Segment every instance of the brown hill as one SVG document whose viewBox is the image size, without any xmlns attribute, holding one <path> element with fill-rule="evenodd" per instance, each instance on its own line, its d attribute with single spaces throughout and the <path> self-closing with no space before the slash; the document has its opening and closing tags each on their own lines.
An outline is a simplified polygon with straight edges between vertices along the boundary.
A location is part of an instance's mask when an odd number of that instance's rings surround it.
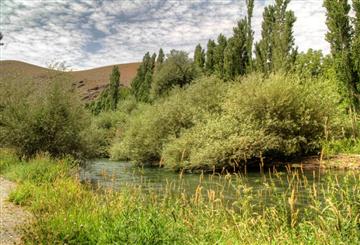
<svg viewBox="0 0 360 245">
<path fill-rule="evenodd" d="M 70 75 L 74 85 L 77 88 L 82 99 L 86 100 L 90 100 L 94 98 L 107 86 L 113 65 L 86 70 L 76 71 L 72 71 L 66 72 Z M 48 76 L 48 75 L 52 70 L 42 67 L 19 61 L 4 60 L 6 61 L 0 61 L 0 77 L 4 78 L 12 76 L 16 73 L 16 74 L 33 79 L 45 80 Z M 122 85 L 128 87 L 135 76 L 140 63 L 130 63 L 126 64 L 118 64 L 121 75 L 120 81 Z"/>
</svg>

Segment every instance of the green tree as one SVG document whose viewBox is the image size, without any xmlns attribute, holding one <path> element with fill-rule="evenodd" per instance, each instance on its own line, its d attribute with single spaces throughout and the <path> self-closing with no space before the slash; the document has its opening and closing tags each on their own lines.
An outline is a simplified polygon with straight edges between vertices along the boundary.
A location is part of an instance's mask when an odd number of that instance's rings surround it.
<svg viewBox="0 0 360 245">
<path fill-rule="evenodd" d="M 86 111 L 76 92 L 71 89 L 71 85 L 70 78 L 64 73 L 58 73 L 58 75 L 52 77 L 44 83 L 33 82 L 27 78 L 26 83 L 21 79 L 17 79 L 10 83 L 2 84 L 2 89 L 0 89 L 0 102 L 3 106 L 0 115 L 0 147 L 7 147 L 15 149 L 20 157 L 31 157 L 42 152 L 48 152 L 51 156 L 60 157 L 68 154 L 78 157 L 93 156 L 97 149 L 96 142 L 91 139 L 95 132 L 89 130 L 91 119 Z"/>
<path fill-rule="evenodd" d="M 111 100 L 110 101 L 110 106 L 112 110 L 115 110 L 117 106 L 119 99 L 120 81 L 120 73 L 119 68 L 118 66 L 114 66 L 110 77 L 110 82 L 109 91 Z"/>
<path fill-rule="evenodd" d="M 165 56 L 165 55 L 162 48 L 160 48 L 157 60 L 156 62 L 159 64 L 162 64 L 164 62 Z"/>
<path fill-rule="evenodd" d="M 359 20 L 359 0 L 354 1 L 354 9 L 356 14 L 354 23 L 355 25 L 355 33 L 351 24 L 349 14 L 351 7 L 347 0 L 340 0 L 336 1 L 330 0 L 324 0 L 324 6 L 327 11 L 327 18 L 326 23 L 328 27 L 328 32 L 326 35 L 326 40 L 330 43 L 332 58 L 333 56 L 337 79 L 340 83 L 340 89 L 348 102 L 352 111 L 358 111 L 360 98 L 358 85 L 359 81 L 359 74 L 357 70 L 358 58 L 359 54 L 354 53 L 358 48 L 359 28 L 358 30 Z"/>
<path fill-rule="evenodd" d="M 295 45 L 293 33 L 293 28 L 296 18 L 293 11 L 286 10 L 290 1 L 291 0 L 276 0 L 274 5 L 271 5 L 265 8 L 263 15 L 262 31 L 261 36 L 261 40 L 255 44 L 256 64 L 257 70 L 267 74 L 267 73 L 281 70 L 286 71 L 290 69 L 296 58 L 297 50 L 294 46 Z"/>
<path fill-rule="evenodd" d="M 254 4 L 253 0 L 247 0 L 248 16 L 242 19 L 237 22 L 237 26 L 233 28 L 234 35 L 228 41 L 228 43 L 224 51 L 224 73 L 226 79 L 231 79 L 239 75 L 244 75 L 252 69 L 252 54 L 253 32 L 251 26 L 251 20 L 253 12 L 253 8 Z"/>
<path fill-rule="evenodd" d="M 273 52 L 272 45 L 273 35 L 274 31 L 275 17 L 275 7 L 271 5 L 264 8 L 263 17 L 261 36 L 261 40 L 255 44 L 255 48 L 256 62 L 255 60 L 257 70 L 265 73 L 269 73 L 272 69 L 272 50 Z"/>
<path fill-rule="evenodd" d="M 297 55 L 295 63 L 293 68 L 295 73 L 302 78 L 309 79 L 319 77 L 323 75 L 324 71 L 323 62 L 324 64 L 324 57 L 321 50 L 316 50 L 310 49 L 305 53 L 301 53 Z"/>
<path fill-rule="evenodd" d="M 216 44 L 214 40 L 209 39 L 208 43 L 207 44 L 207 50 L 206 55 L 205 68 L 207 73 L 211 74 L 214 72 L 215 64 L 215 59 L 214 55 L 216 47 Z"/>
<path fill-rule="evenodd" d="M 164 62 L 155 73 L 153 81 L 151 88 L 151 96 L 153 100 L 160 96 L 167 93 L 170 89 L 176 86 L 180 86 L 181 87 L 189 83 L 197 76 L 196 69 L 194 68 L 192 60 L 189 58 L 187 53 L 183 51 L 172 50 L 167 56 L 167 58 Z"/>
<path fill-rule="evenodd" d="M 227 45 L 227 41 L 226 37 L 222 34 L 221 33 L 218 37 L 217 41 L 218 43 L 216 47 L 214 55 L 215 63 L 215 73 L 221 77 L 224 77 L 224 55 L 225 49 Z"/>
<path fill-rule="evenodd" d="M 195 49 L 194 56 L 194 65 L 202 71 L 204 69 L 205 59 L 205 52 L 202 48 L 200 44 L 198 44 Z"/>
<path fill-rule="evenodd" d="M 131 85 L 132 92 L 138 101 L 147 102 L 149 101 L 149 95 L 152 81 L 152 77 L 154 70 L 155 64 L 155 60 L 156 56 L 150 56 L 149 52 L 147 52 L 144 56 L 141 64 L 138 69 L 137 73 Z"/>
<path fill-rule="evenodd" d="M 246 0 L 247 8 L 247 49 L 247 53 L 249 56 L 249 60 L 248 69 L 250 72 L 253 68 L 253 61 L 252 57 L 253 49 L 254 33 L 252 29 L 252 21 L 254 5 L 254 0 Z"/>
</svg>

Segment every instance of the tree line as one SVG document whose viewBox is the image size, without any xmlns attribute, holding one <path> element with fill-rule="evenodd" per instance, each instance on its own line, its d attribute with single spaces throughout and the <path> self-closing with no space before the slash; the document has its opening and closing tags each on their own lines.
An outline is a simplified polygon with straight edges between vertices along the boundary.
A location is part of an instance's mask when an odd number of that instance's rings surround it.
<svg viewBox="0 0 360 245">
<path fill-rule="evenodd" d="M 193 59 L 189 58 L 186 52 L 173 50 L 165 56 L 163 49 L 159 50 L 158 54 L 146 52 L 131 85 L 131 93 L 139 102 L 150 102 L 166 93 L 175 86 L 183 86 L 191 82 L 194 78 L 204 75 L 215 75 L 226 81 L 255 72 L 261 73 L 267 76 L 272 73 L 287 73 L 295 70 L 302 61 L 302 68 L 311 66 L 313 70 L 308 73 L 315 74 L 321 67 L 325 60 L 321 52 L 310 49 L 307 53 L 299 53 L 295 43 L 293 30 L 296 19 L 294 12 L 288 9 L 290 0 L 276 0 L 274 4 L 264 7 L 261 31 L 261 39 L 254 43 L 254 32 L 252 28 L 252 21 L 254 5 L 254 0 L 246 0 L 247 15 L 238 21 L 233 30 L 233 34 L 229 38 L 220 33 L 216 40 L 209 39 L 205 49 L 199 44 L 195 47 Z M 359 112 L 360 106 L 360 34 L 360 0 L 354 0 L 351 6 L 347 0 L 334 1 L 330 0 L 324 0 L 324 6 L 326 10 L 326 23 L 328 27 L 326 38 L 331 47 L 331 54 L 325 57 L 335 71 L 337 81 L 344 100 L 351 112 Z M 98 113 L 103 110 L 114 109 L 118 100 L 115 94 L 119 92 L 119 85 L 109 87 L 98 100 L 94 111 Z M 119 72 L 114 70 L 110 80 L 115 76 Z M 355 17 L 350 16 L 351 8 L 355 13 Z"/>
</svg>

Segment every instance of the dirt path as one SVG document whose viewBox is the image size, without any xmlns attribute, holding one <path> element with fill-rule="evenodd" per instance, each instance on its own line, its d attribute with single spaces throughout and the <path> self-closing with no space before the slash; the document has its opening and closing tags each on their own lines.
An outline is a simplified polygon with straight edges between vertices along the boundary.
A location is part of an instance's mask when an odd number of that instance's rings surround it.
<svg viewBox="0 0 360 245">
<path fill-rule="evenodd" d="M 11 203 L 7 200 L 9 194 L 16 186 L 16 184 L 12 182 L 7 180 L 0 176 L 0 245 L 17 244 L 21 244 L 21 232 L 18 227 L 23 224 L 27 222 L 30 218 L 30 214 L 22 209 L 22 208 Z"/>
</svg>

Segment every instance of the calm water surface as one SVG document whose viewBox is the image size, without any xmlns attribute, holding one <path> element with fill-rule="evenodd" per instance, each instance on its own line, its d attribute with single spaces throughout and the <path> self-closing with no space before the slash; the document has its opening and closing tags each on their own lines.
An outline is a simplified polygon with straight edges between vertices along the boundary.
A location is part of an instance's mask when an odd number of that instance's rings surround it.
<svg viewBox="0 0 360 245">
<path fill-rule="evenodd" d="M 208 190 L 212 190 L 222 194 L 225 199 L 229 200 L 233 200 L 238 197 L 239 187 L 244 186 L 250 187 L 253 190 L 264 190 L 266 193 L 267 184 L 263 184 L 269 182 L 269 174 L 262 175 L 258 172 L 251 172 L 237 179 L 235 175 L 218 175 L 185 174 L 181 175 L 172 171 L 163 169 L 146 167 L 140 168 L 133 165 L 129 162 L 111 161 L 107 159 L 97 159 L 89 162 L 80 170 L 80 177 L 82 181 L 90 183 L 101 188 L 111 188 L 118 190 L 126 186 L 136 186 L 140 187 L 145 191 L 154 191 L 161 195 L 166 190 L 171 189 L 172 192 L 184 192 L 190 195 L 194 194 L 200 183 L 202 192 L 206 195 Z M 343 171 L 329 171 L 321 173 L 317 170 L 300 173 L 306 177 L 306 183 L 301 180 L 298 189 L 299 193 L 305 192 L 305 188 L 302 188 L 302 184 L 311 184 L 322 185 L 326 187 L 328 177 L 336 174 L 341 182 L 342 177 L 347 173 Z M 294 176 L 290 176 L 285 172 L 279 172 L 276 177 L 272 174 L 272 183 L 277 192 L 283 192 L 287 190 L 289 181 Z M 307 195 L 300 195 L 299 198 L 304 198 L 304 203 Z"/>
</svg>

